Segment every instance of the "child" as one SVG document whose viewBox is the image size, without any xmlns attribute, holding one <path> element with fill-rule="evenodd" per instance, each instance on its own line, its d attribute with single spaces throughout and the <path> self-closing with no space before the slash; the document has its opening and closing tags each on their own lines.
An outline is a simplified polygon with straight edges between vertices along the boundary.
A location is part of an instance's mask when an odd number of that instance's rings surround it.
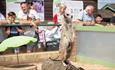
<svg viewBox="0 0 115 70">
<path fill-rule="evenodd" d="M 58 24 L 62 23 L 66 9 L 67 8 L 66 5 L 62 4 L 60 4 L 59 7 L 59 12 L 58 13 L 54 15 L 53 19 L 52 19 L 55 24 L 60 23 Z"/>
<path fill-rule="evenodd" d="M 99 14 L 97 14 L 95 18 L 95 25 L 98 26 L 105 26 L 106 25 L 103 21 L 103 19 L 101 15 Z"/>
<path fill-rule="evenodd" d="M 11 37 L 20 35 L 20 33 L 23 33 L 23 29 L 22 31 L 21 27 L 17 26 L 9 26 L 11 27 L 6 27 L 6 33 L 8 38 Z M 9 12 L 8 15 L 8 21 L 6 21 L 10 24 L 15 24 L 15 22 L 16 14 L 13 12 Z M 15 53 L 19 52 L 19 48 L 16 48 L 14 51 Z"/>
<path fill-rule="evenodd" d="M 101 24 L 103 19 L 101 15 L 99 14 L 97 15 L 96 16 L 95 20 L 96 24 Z"/>
</svg>

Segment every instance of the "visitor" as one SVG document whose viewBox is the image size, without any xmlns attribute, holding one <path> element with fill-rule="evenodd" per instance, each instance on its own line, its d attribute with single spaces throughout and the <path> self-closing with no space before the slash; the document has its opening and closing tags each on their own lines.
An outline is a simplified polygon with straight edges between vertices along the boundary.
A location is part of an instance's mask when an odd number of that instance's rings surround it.
<svg viewBox="0 0 115 70">
<path fill-rule="evenodd" d="M 97 14 L 95 18 L 95 23 L 97 24 L 101 24 L 103 20 L 103 17 L 99 14 Z"/>
<path fill-rule="evenodd" d="M 4 28 L 0 27 L 0 41 L 1 43 L 4 39 L 4 36 L 3 29 Z M 5 18 L 1 12 L 0 15 L 0 25 L 2 25 L 4 20 L 5 20 Z"/>
<path fill-rule="evenodd" d="M 58 23 L 62 23 L 64 19 L 63 20 L 65 13 L 67 7 L 65 6 L 67 5 L 61 4 L 59 6 L 59 12 L 55 14 L 53 18 L 53 21 L 56 25 Z"/>
<path fill-rule="evenodd" d="M 38 14 L 35 10 L 31 9 L 29 4 L 26 2 L 21 2 L 20 5 L 21 9 L 18 14 L 18 18 L 21 24 L 25 24 L 29 23 L 28 24 L 33 26 L 31 27 L 27 27 L 23 28 L 25 29 L 24 35 L 34 37 L 36 36 L 36 33 L 35 33 L 37 29 L 37 26 L 36 25 L 40 23 L 39 15 Z M 27 47 L 27 52 L 31 52 L 32 50 L 33 45 Z"/>
<path fill-rule="evenodd" d="M 21 27 L 17 26 L 8 26 L 10 27 L 6 27 L 6 34 L 8 38 L 11 37 L 15 36 L 19 36 L 21 32 L 22 34 L 23 32 L 23 31 Z M 16 14 L 13 12 L 9 12 L 8 14 L 8 18 L 7 23 L 10 24 L 16 24 L 15 20 L 16 18 Z M 14 53 L 19 53 L 19 48 L 16 48 L 14 51 Z"/>
<path fill-rule="evenodd" d="M 114 13 L 110 21 L 114 26 L 115 24 L 115 13 Z"/>
<path fill-rule="evenodd" d="M 76 22 L 80 23 L 81 22 L 87 22 L 83 24 L 88 25 L 93 25 L 94 23 L 94 9 L 95 9 L 93 5 L 89 5 L 87 6 L 86 6 L 85 10 L 81 11 L 78 15 L 78 17 L 76 21 Z"/>
</svg>

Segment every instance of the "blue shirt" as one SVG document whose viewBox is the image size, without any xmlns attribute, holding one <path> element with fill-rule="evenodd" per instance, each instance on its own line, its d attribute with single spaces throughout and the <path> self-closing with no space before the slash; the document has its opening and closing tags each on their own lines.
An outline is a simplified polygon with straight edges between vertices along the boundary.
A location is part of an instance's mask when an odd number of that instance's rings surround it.
<svg viewBox="0 0 115 70">
<path fill-rule="evenodd" d="M 80 21 L 89 22 L 94 21 L 94 16 L 92 15 L 93 16 L 89 16 L 85 10 L 83 11 L 82 11 L 79 13 L 78 18 Z"/>
<path fill-rule="evenodd" d="M 10 28 L 10 34 L 16 36 L 14 35 L 18 35 L 17 27 L 13 26 L 11 27 Z"/>
</svg>

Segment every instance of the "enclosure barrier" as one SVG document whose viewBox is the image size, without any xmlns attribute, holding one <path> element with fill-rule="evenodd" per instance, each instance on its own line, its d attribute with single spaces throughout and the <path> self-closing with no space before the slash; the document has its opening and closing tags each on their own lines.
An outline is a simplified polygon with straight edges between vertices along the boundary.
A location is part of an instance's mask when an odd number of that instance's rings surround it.
<svg viewBox="0 0 115 70">
<path fill-rule="evenodd" d="M 103 27 L 95 26 L 78 26 L 80 25 L 76 26 L 75 27 L 77 34 L 77 61 L 88 63 L 95 64 L 100 64 L 111 67 L 115 67 L 115 54 L 114 56 L 115 50 L 115 27 L 113 26 L 107 26 L 109 27 L 105 26 Z M 62 26 L 59 24 L 40 24 L 37 26 Z M 14 25 L 6 24 L 8 25 L 0 25 L 1 26 L 3 27 L 8 26 L 29 26 L 31 25 L 26 25 L 14 24 L 16 25 L 12 24 Z"/>
<path fill-rule="evenodd" d="M 77 49 L 77 56 L 79 61 L 87 63 L 97 64 L 101 64 L 106 66 L 115 67 L 115 54 L 114 56 L 115 50 L 115 26 L 105 26 L 101 27 L 97 26 L 76 26 L 75 29 L 76 27 L 77 35 L 77 43 L 78 41 L 77 46 L 78 46 Z"/>
</svg>

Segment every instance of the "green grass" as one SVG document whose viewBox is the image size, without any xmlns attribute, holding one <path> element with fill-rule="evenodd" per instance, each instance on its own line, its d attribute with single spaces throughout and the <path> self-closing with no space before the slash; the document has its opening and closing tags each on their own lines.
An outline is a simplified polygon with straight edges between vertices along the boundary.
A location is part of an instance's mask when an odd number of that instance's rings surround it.
<svg viewBox="0 0 115 70">
<path fill-rule="evenodd" d="M 115 68 L 115 63 L 111 63 L 103 60 L 99 60 L 94 58 L 92 58 L 85 56 L 78 55 L 77 58 L 78 62 L 91 64 L 96 64 L 103 65 L 103 66 Z"/>
</svg>

